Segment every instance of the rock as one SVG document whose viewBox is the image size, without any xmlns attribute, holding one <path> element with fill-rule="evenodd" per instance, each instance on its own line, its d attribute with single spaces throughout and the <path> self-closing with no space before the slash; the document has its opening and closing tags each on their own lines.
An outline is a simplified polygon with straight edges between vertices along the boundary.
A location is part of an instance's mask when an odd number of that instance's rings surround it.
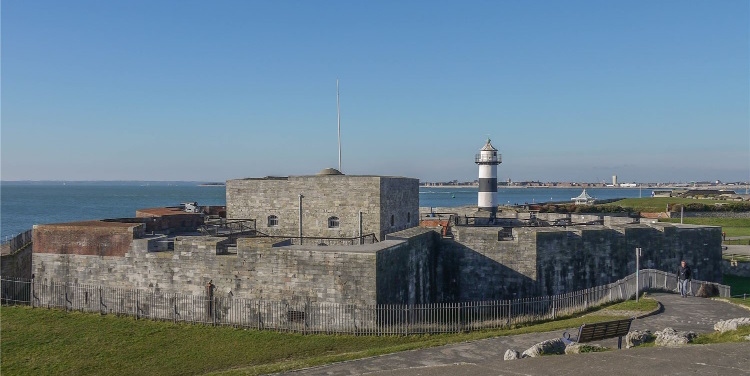
<svg viewBox="0 0 750 376">
<path fill-rule="evenodd" d="M 505 352 L 504 356 L 504 360 L 512 360 L 519 359 L 520 357 L 520 353 L 517 351 L 510 349 L 509 349 Z"/>
<path fill-rule="evenodd" d="M 592 344 L 572 344 L 565 347 L 565 354 L 575 354 L 591 352 L 598 352 L 603 351 L 606 349 L 600 345 Z"/>
<path fill-rule="evenodd" d="M 670 347 L 675 347 L 683 345 L 690 343 L 692 339 L 696 337 L 696 333 L 691 331 L 686 332 L 682 331 L 677 331 L 674 329 L 668 327 L 661 331 L 657 331 L 655 334 L 656 338 L 655 343 L 657 346 Z"/>
<path fill-rule="evenodd" d="M 566 346 L 562 339 L 558 338 L 544 341 L 537 344 L 531 347 L 522 353 L 522 357 L 538 357 L 542 355 L 560 354 L 564 354 Z"/>
<path fill-rule="evenodd" d="M 625 337 L 625 348 L 631 348 L 637 346 L 644 343 L 650 342 L 654 337 L 650 330 L 638 331 L 640 330 L 635 330 L 629 332 Z"/>
<path fill-rule="evenodd" d="M 722 333 L 727 331 L 734 330 L 738 329 L 739 326 L 750 325 L 750 317 L 744 317 L 742 318 L 736 318 L 727 320 L 723 320 L 718 322 L 714 325 L 714 330 L 718 331 Z"/>
<path fill-rule="evenodd" d="M 750 335 L 748 335 L 745 337 L 743 338 L 747 341 L 750 341 Z"/>
<path fill-rule="evenodd" d="M 707 283 L 702 283 L 696 295 L 698 297 L 706 298 L 710 297 L 717 296 L 719 295 L 719 291 L 717 286 L 713 284 Z"/>
</svg>

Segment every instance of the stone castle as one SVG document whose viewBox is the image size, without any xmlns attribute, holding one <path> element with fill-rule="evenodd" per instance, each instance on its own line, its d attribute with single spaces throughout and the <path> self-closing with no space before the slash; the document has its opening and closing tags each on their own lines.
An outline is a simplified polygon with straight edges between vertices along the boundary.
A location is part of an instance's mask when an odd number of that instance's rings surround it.
<svg viewBox="0 0 750 376">
<path fill-rule="evenodd" d="M 37 281 L 76 283 L 151 290 L 156 292 L 204 294 L 210 280 L 219 296 L 293 302 L 320 302 L 362 304 L 413 304 L 511 299 L 563 293 L 609 283 L 635 272 L 635 247 L 642 248 L 641 267 L 673 271 L 683 258 L 692 264 L 696 279 L 721 282 L 721 229 L 717 227 L 668 224 L 623 217 L 592 215 L 566 215 L 508 211 L 477 211 L 477 207 L 444 209 L 444 215 L 419 206 L 418 179 L 401 177 L 345 175 L 331 168 L 314 175 L 229 180 L 226 184 L 227 208 L 207 207 L 192 213 L 180 208 L 156 208 L 139 210 L 136 217 L 33 226 L 31 263 L 18 262 L 17 277 L 34 277 Z"/>
<path fill-rule="evenodd" d="M 508 299 L 562 293 L 612 282 L 635 271 L 635 247 L 643 248 L 642 267 L 672 271 L 682 258 L 692 264 L 697 278 L 721 282 L 721 228 L 639 222 L 632 218 L 499 212 L 491 225 L 473 208 L 451 208 L 456 212 L 443 217 L 419 208 L 418 180 L 398 177 L 344 175 L 334 170 L 325 170 L 320 175 L 228 180 L 226 218 L 218 219 L 215 232 L 205 231 L 207 213 L 187 213 L 177 208 L 160 208 L 138 211 L 140 217 L 34 226 L 31 272 L 37 280 L 145 289 L 168 293 L 204 294 L 207 282 L 214 281 L 216 295 L 293 302 L 322 302 L 364 304 L 409 304 Z M 252 223 L 233 232 L 225 229 L 238 222 Z"/>
</svg>

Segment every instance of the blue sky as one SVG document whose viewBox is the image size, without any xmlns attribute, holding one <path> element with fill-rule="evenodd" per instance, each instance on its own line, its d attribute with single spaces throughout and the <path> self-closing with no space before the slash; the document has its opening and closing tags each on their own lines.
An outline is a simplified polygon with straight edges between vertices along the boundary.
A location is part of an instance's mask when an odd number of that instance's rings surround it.
<svg viewBox="0 0 750 376">
<path fill-rule="evenodd" d="M 239 177 L 312 173 L 337 164 L 335 79 L 341 78 L 343 161 L 344 173 L 404 175 L 427 180 L 474 180 L 478 173 L 472 159 L 489 133 L 504 157 L 497 177 L 518 180 L 602 181 L 617 173 L 621 181 L 747 180 L 750 173 L 750 9 L 747 1 L 471 1 L 467 2 L 235 1 L 15 1 L 2 1 L 2 78 L 1 179 L 6 180 L 222 180 Z"/>
</svg>

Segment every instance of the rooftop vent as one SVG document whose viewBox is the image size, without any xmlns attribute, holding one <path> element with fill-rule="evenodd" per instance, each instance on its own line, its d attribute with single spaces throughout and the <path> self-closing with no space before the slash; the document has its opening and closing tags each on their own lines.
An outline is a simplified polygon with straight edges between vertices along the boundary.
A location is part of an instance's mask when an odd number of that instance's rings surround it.
<svg viewBox="0 0 750 376">
<path fill-rule="evenodd" d="M 345 175 L 338 170 L 333 168 L 327 168 L 322 170 L 316 175 L 320 176 L 331 175 Z"/>
</svg>

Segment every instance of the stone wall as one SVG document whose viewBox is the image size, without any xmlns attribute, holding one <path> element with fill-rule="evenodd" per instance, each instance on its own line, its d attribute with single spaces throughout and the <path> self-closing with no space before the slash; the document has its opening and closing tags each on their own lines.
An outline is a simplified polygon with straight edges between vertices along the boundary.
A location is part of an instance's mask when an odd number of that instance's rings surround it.
<svg viewBox="0 0 750 376">
<path fill-rule="evenodd" d="M 389 234 L 387 240 L 372 244 L 345 246 L 292 245 L 290 239 L 256 238 L 239 238 L 233 247 L 225 237 L 177 237 L 174 251 L 149 252 L 150 238 L 133 239 L 131 248 L 122 256 L 73 252 L 33 252 L 33 270 L 38 280 L 144 289 L 168 293 L 204 294 L 207 281 L 213 281 L 218 296 L 271 300 L 294 303 L 317 302 L 368 304 L 413 304 L 508 299 L 563 293 L 612 282 L 635 271 L 634 247 L 643 247 L 641 267 L 673 271 L 683 258 L 690 264 L 697 279 L 721 282 L 721 230 L 717 227 L 659 224 L 637 225 L 546 227 L 522 227 L 509 230 L 501 227 L 457 227 L 453 229 L 454 238 L 443 238 L 432 229 L 416 227 Z"/>
<path fill-rule="evenodd" d="M 30 229 L 13 237 L 1 245 L 0 250 L 0 276 L 4 278 L 31 278 L 32 261 L 32 237 L 33 231 Z"/>
<path fill-rule="evenodd" d="M 0 275 L 4 278 L 21 278 L 30 279 L 32 274 L 32 244 L 27 242 L 27 246 L 15 251 L 14 252 L 0 255 Z"/>
<path fill-rule="evenodd" d="M 33 254 L 33 269 L 38 279 L 47 282 L 98 284 L 111 287 L 147 289 L 165 293 L 204 294 L 206 284 L 212 280 L 216 288 L 215 293 L 221 296 L 291 302 L 310 302 L 376 304 L 379 291 L 388 296 L 394 296 L 385 284 L 378 287 L 376 279 L 377 262 L 380 251 L 389 254 L 411 252 L 405 241 L 389 240 L 373 244 L 350 246 L 305 246 L 293 245 L 287 240 L 263 238 L 241 238 L 237 240 L 236 253 L 226 253 L 226 239 L 214 237 L 180 237 L 175 240 L 175 250 L 171 252 L 147 252 L 149 239 L 135 239 L 132 249 L 123 257 L 70 254 L 38 253 Z M 401 288 L 399 284 L 389 288 Z"/>
<path fill-rule="evenodd" d="M 439 249 L 438 244 L 440 240 L 439 234 L 433 230 L 425 228 L 417 227 L 387 235 L 387 239 L 405 241 L 399 245 L 385 249 L 377 253 L 377 268 L 376 272 L 377 284 L 377 303 L 382 304 L 422 304 L 440 302 L 439 296 L 443 287 L 441 281 L 438 277 L 439 259 Z"/>
<path fill-rule="evenodd" d="M 719 282 L 722 280 L 720 228 L 670 224 L 629 225 L 513 228 L 511 237 L 499 236 L 500 227 L 457 227 L 453 229 L 455 239 L 445 239 L 441 242 L 440 263 L 447 279 L 445 300 L 472 300 L 505 299 L 563 293 L 610 283 L 635 271 L 635 247 L 642 247 L 641 267 L 670 271 L 675 271 L 681 259 L 685 259 L 692 268 L 697 279 Z"/>
<path fill-rule="evenodd" d="M 33 232 L 34 253 L 72 254 L 106 256 L 124 256 L 132 246 L 133 240 L 144 235 L 144 225 L 140 223 L 131 223 L 96 221 L 77 222 L 43 225 L 34 225 Z"/>
<path fill-rule="evenodd" d="M 302 204 L 303 236 L 334 238 L 359 236 L 359 213 L 362 212 L 363 235 L 374 233 L 379 240 L 383 239 L 385 234 L 418 225 L 418 180 L 409 178 L 369 176 L 327 175 L 325 176 L 292 176 L 285 178 L 240 179 L 227 181 L 227 215 L 229 219 L 257 219 L 257 230 L 269 235 L 296 236 L 299 230 L 299 194 L 303 195 Z M 327 220 L 331 217 L 339 218 L 339 228 L 329 228 Z M 270 215 L 276 216 L 277 224 L 272 226 L 268 224 Z M 391 215 L 395 224 L 391 227 Z"/>
</svg>

